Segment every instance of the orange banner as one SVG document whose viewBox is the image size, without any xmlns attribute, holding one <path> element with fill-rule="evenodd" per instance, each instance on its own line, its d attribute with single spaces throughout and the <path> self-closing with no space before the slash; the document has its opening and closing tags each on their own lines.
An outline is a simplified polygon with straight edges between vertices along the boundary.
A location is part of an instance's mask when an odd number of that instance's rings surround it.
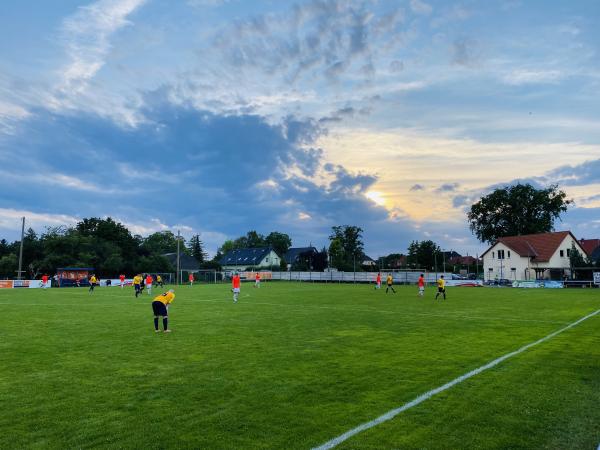
<svg viewBox="0 0 600 450">
<path fill-rule="evenodd" d="M 11 280 L 0 280 L 0 288 L 13 288 L 13 281 Z"/>
</svg>

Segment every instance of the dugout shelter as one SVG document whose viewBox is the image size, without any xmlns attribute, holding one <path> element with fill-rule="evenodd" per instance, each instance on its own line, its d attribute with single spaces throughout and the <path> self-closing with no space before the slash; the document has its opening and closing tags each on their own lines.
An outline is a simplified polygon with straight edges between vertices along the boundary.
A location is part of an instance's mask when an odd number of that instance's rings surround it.
<svg viewBox="0 0 600 450">
<path fill-rule="evenodd" d="M 86 267 L 68 267 L 64 268 L 57 268 L 57 279 L 59 287 L 70 287 L 89 286 L 89 279 L 90 274 L 94 273 L 94 268 Z"/>
</svg>

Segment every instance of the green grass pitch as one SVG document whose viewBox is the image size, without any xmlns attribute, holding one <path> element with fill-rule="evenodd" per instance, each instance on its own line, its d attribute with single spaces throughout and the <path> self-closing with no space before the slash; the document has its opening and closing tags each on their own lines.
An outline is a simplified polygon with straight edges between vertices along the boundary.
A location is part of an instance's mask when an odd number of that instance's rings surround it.
<svg viewBox="0 0 600 450">
<path fill-rule="evenodd" d="M 480 288 L 449 288 L 447 302 L 433 302 L 434 288 L 428 288 L 425 299 L 416 298 L 416 287 L 398 287 L 396 296 L 373 290 L 373 286 L 266 282 L 260 290 L 243 285 L 239 304 L 233 304 L 229 285 L 181 286 L 170 312 L 171 334 L 154 334 L 149 295 L 135 300 L 132 289 L 99 288 L 90 296 L 86 289 L 0 289 L 0 431 L 0 448 L 126 448 L 309 449 L 331 439 L 473 369 L 547 335 L 600 308 L 600 289 L 532 290 Z M 559 335 L 441 393 L 390 420 L 344 442 L 339 448 L 376 449 L 394 448 L 407 449 L 506 448 L 595 449 L 600 441 L 600 314 Z"/>
</svg>

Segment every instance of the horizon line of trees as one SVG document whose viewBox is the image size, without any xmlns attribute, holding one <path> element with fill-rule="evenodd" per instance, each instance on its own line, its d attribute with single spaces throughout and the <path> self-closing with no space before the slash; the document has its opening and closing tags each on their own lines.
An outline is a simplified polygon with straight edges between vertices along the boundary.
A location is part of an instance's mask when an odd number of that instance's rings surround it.
<svg viewBox="0 0 600 450">
<path fill-rule="evenodd" d="M 109 217 L 105 218 L 84 218 L 74 226 L 47 227 L 40 236 L 30 227 L 23 238 L 23 271 L 31 278 L 54 273 L 58 267 L 81 266 L 94 267 L 96 274 L 101 277 L 148 272 L 174 272 L 175 269 L 164 254 L 177 252 L 178 237 L 171 231 L 159 231 L 144 237 L 132 234 L 125 226 Z M 473 204 L 467 213 L 467 220 L 472 233 L 483 243 L 493 244 L 499 237 L 554 231 L 554 224 L 573 202 L 556 184 L 540 190 L 530 184 L 518 184 L 495 189 Z M 365 258 L 362 227 L 353 225 L 332 226 L 328 247 L 316 251 L 310 250 L 301 254 L 292 264 L 291 270 L 324 270 L 329 267 L 344 271 L 361 270 L 378 270 L 382 268 L 407 268 L 437 271 L 446 256 L 438 244 L 431 240 L 410 242 L 406 254 L 394 253 L 381 257 L 374 264 L 362 265 Z M 227 252 L 240 248 L 271 247 L 283 260 L 279 270 L 287 270 L 287 263 L 282 258 L 292 245 L 292 240 L 288 234 L 273 230 L 267 236 L 252 230 L 244 235 L 224 242 L 210 261 L 199 235 L 193 235 L 187 243 L 183 237 L 179 237 L 180 251 L 195 258 L 201 268 L 220 269 L 220 261 Z M 0 242 L 0 278 L 12 278 L 16 276 L 20 241 L 8 242 L 4 238 Z M 593 262 L 575 250 L 571 258 L 571 267 L 600 266 L 600 261 Z"/>
</svg>

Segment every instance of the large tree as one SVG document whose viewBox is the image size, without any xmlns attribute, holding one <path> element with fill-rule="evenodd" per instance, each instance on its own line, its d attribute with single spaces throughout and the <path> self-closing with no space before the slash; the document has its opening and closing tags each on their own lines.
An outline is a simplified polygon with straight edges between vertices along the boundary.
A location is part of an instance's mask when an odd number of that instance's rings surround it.
<svg viewBox="0 0 600 450">
<path fill-rule="evenodd" d="M 424 241 L 414 241 L 408 246 L 407 263 L 415 268 L 420 268 L 426 270 L 435 270 L 443 264 L 443 255 L 439 246 L 434 242 L 430 240 Z"/>
<path fill-rule="evenodd" d="M 353 270 L 354 266 L 354 260 L 356 257 L 356 268 L 360 269 L 360 259 L 363 254 L 364 245 L 362 241 L 362 228 L 355 226 L 346 225 L 342 226 L 336 226 L 332 227 L 332 233 L 329 237 L 331 243 L 329 248 L 333 266 L 341 270 Z"/>
<path fill-rule="evenodd" d="M 200 235 L 194 235 L 190 240 L 188 244 L 188 248 L 192 256 L 202 265 L 206 260 L 207 256 L 204 250 L 204 244 L 200 239 Z"/>
<path fill-rule="evenodd" d="M 292 242 L 291 238 L 287 234 L 275 231 L 272 231 L 265 239 L 265 243 L 273 248 L 276 253 L 282 258 L 291 246 Z"/>
<path fill-rule="evenodd" d="M 552 185 L 545 189 L 537 189 L 529 184 L 518 184 L 496 189 L 491 193 L 483 197 L 476 203 L 472 205 L 467 215 L 470 228 L 481 242 L 494 243 L 499 237 L 547 232 L 554 230 L 554 221 L 559 218 L 561 213 L 565 212 L 572 201 L 566 198 L 566 193 L 558 189 L 558 185 Z"/>
</svg>

